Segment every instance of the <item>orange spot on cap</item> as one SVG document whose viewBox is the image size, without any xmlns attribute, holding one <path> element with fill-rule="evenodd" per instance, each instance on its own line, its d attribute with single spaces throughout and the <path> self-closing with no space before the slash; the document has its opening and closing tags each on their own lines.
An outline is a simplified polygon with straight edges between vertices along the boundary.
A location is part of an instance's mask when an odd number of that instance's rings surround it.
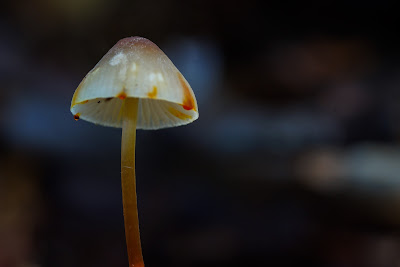
<svg viewBox="0 0 400 267">
<path fill-rule="evenodd" d="M 182 105 L 182 107 L 186 110 L 191 110 L 194 108 L 192 106 Z"/>
<path fill-rule="evenodd" d="M 168 108 L 170 109 L 168 109 L 171 114 L 180 119 L 185 120 L 193 118 L 191 116 L 184 113 L 175 109 L 176 108 L 170 107 Z"/>
<path fill-rule="evenodd" d="M 151 98 L 155 98 L 157 95 L 157 87 L 155 86 L 153 86 L 153 90 L 152 91 L 148 93 L 148 97 Z"/>
<path fill-rule="evenodd" d="M 77 121 L 78 121 L 80 117 L 80 113 L 78 113 L 74 115 L 74 119 Z"/>
<path fill-rule="evenodd" d="M 81 82 L 75 91 L 75 92 L 72 99 L 71 106 L 72 107 L 79 103 L 76 103 L 76 102 L 78 95 L 78 93 L 83 85 L 86 79 L 86 75 L 85 77 Z"/>
<path fill-rule="evenodd" d="M 178 77 L 180 82 L 183 89 L 183 96 L 182 107 L 186 110 L 191 110 L 195 108 L 195 102 L 191 92 L 182 74 L 178 73 Z"/>
<path fill-rule="evenodd" d="M 74 106 L 78 104 L 85 104 L 89 102 L 89 100 L 87 100 L 77 103 L 74 102 L 72 106 Z M 74 99 L 73 101 L 75 101 Z M 75 98 L 75 95 L 74 96 Z"/>
<path fill-rule="evenodd" d="M 125 92 L 122 92 L 118 94 L 117 97 L 122 100 L 124 100 L 127 96 Z"/>
</svg>

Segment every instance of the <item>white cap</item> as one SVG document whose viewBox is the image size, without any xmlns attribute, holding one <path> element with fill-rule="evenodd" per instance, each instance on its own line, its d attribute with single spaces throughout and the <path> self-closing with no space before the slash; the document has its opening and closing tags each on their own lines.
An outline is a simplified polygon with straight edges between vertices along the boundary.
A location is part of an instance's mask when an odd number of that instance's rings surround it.
<svg viewBox="0 0 400 267">
<path fill-rule="evenodd" d="M 195 96 L 190 86 L 184 77 L 159 47 L 149 40 L 141 37 L 129 37 L 121 40 L 112 48 L 108 52 L 86 76 L 75 91 L 71 105 L 71 110 L 76 120 L 80 118 L 101 125 L 122 128 L 122 102 L 127 97 L 138 98 L 138 110 L 137 129 L 158 129 L 188 124 L 198 118 L 198 109 Z"/>
</svg>

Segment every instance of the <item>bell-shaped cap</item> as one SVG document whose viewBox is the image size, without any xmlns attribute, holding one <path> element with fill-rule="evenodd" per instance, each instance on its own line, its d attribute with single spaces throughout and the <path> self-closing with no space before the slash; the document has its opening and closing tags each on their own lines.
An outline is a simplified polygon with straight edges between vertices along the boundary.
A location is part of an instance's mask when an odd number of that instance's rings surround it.
<svg viewBox="0 0 400 267">
<path fill-rule="evenodd" d="M 112 48 L 108 52 L 86 76 L 75 91 L 71 105 L 71 111 L 74 115 L 76 120 L 80 118 L 101 125 L 115 127 L 122 127 L 122 116 L 123 100 L 127 97 L 138 98 L 138 112 L 137 129 L 156 129 L 177 126 L 187 124 L 197 119 L 199 115 L 195 96 L 190 86 L 184 77 L 159 47 L 149 40 L 141 37 L 129 37 L 121 40 Z"/>
</svg>

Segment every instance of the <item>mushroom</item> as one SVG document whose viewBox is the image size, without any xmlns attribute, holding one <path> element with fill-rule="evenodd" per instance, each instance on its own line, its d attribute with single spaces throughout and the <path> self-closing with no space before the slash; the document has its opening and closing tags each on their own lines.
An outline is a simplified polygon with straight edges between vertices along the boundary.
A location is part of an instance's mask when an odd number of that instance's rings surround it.
<svg viewBox="0 0 400 267">
<path fill-rule="evenodd" d="M 159 47 L 149 40 L 141 37 L 130 37 L 119 40 L 86 76 L 79 85 L 72 98 L 71 111 L 74 116 L 75 120 L 82 119 L 99 125 L 122 128 L 121 161 L 121 179 L 125 230 L 129 261 L 129 266 L 140 267 L 144 266 L 140 240 L 137 204 L 135 174 L 135 151 L 136 129 L 157 129 L 177 126 L 190 123 L 198 118 L 198 109 L 195 96 L 190 86 L 184 77 Z"/>
</svg>

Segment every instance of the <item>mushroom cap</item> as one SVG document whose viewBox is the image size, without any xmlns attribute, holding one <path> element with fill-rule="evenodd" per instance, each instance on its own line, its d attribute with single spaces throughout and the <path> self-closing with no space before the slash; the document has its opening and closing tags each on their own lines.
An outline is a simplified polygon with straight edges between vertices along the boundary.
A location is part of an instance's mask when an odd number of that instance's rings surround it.
<svg viewBox="0 0 400 267">
<path fill-rule="evenodd" d="M 137 129 L 158 129 L 188 124 L 198 118 L 198 109 L 195 96 L 188 82 L 170 60 L 159 47 L 149 40 L 141 37 L 130 37 L 119 40 L 86 76 L 79 85 L 74 94 L 71 105 L 71 110 L 76 120 L 80 118 L 103 126 L 122 127 L 122 116 L 123 100 L 127 97 L 138 98 L 138 110 Z"/>
</svg>

